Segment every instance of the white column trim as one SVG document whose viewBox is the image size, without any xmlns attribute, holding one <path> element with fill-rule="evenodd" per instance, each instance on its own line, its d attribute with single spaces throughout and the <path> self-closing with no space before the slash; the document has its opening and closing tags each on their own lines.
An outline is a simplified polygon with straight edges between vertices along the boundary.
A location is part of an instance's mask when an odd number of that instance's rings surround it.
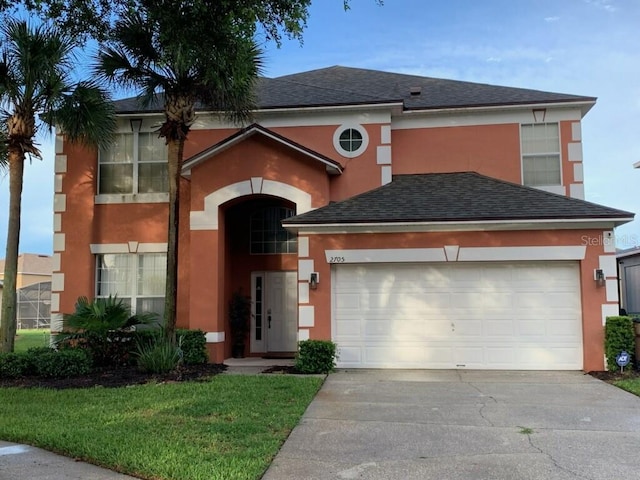
<svg viewBox="0 0 640 480">
<path fill-rule="evenodd" d="M 206 343 L 220 343 L 225 341 L 225 332 L 223 331 L 221 332 L 206 332 L 205 337 Z"/>
</svg>

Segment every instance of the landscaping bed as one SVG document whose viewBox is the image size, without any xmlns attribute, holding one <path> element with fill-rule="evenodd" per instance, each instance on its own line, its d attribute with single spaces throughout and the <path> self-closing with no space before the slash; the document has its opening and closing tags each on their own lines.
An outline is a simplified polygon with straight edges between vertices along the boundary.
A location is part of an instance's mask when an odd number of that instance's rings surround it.
<svg viewBox="0 0 640 480">
<path fill-rule="evenodd" d="M 222 364 L 198 364 L 194 365 L 183 365 L 171 372 L 164 374 L 152 374 L 140 371 L 136 366 L 104 369 L 83 375 L 66 378 L 46 378 L 34 376 L 27 376 L 15 379 L 5 378 L 0 378 L 0 387 L 36 387 L 56 389 L 81 388 L 88 388 L 97 386 L 108 387 L 123 387 L 131 385 L 139 385 L 154 382 L 178 382 L 192 380 L 202 380 L 207 379 L 224 371 L 227 367 Z"/>
<path fill-rule="evenodd" d="M 640 371 L 635 370 L 631 369 L 625 369 L 623 373 L 619 370 L 607 371 L 592 371 L 587 373 L 594 377 L 604 381 L 608 383 L 613 383 L 621 380 L 634 379 L 640 379 Z"/>
</svg>

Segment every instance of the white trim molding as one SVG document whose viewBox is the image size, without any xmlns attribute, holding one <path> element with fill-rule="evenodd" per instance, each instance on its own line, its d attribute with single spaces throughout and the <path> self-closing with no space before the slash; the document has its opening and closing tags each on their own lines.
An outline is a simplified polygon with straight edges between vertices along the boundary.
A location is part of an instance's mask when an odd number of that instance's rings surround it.
<svg viewBox="0 0 640 480">
<path fill-rule="evenodd" d="M 454 261 L 467 262 L 506 261 L 568 260 L 584 260 L 586 252 L 586 245 L 569 246 L 537 246 L 515 247 L 469 247 L 447 246 L 439 248 L 374 249 L 360 249 L 326 250 L 325 255 L 327 263 L 333 264 L 366 263 L 438 262 Z"/>
<path fill-rule="evenodd" d="M 299 329 L 298 332 L 298 341 L 305 341 L 310 339 L 310 334 L 308 329 Z"/>
<path fill-rule="evenodd" d="M 443 248 L 406 248 L 404 249 L 355 249 L 333 250 L 325 250 L 325 255 L 327 263 L 333 264 L 352 263 L 391 263 L 414 262 L 446 262 L 445 252 Z"/>
<path fill-rule="evenodd" d="M 225 332 L 223 331 L 221 332 L 206 332 L 205 337 L 206 343 L 221 343 L 225 341 Z"/>
<path fill-rule="evenodd" d="M 586 253 L 586 245 L 566 246 L 533 246 L 511 247 L 461 247 L 459 252 L 458 261 L 506 261 L 549 260 L 584 260 Z"/>
<path fill-rule="evenodd" d="M 600 218 L 566 219 L 516 220 L 497 220 L 458 222 L 433 222 L 427 221 L 419 222 L 349 223 L 301 224 L 286 223 L 284 228 L 303 234 L 334 234 L 365 233 L 391 233 L 477 231 L 515 231 L 551 229 L 555 230 L 611 228 L 633 221 L 633 216 L 623 218 Z"/>
<path fill-rule="evenodd" d="M 165 253 L 167 250 L 167 243 L 140 243 L 131 241 L 133 242 L 106 244 L 90 244 L 90 250 L 92 254 L 117 254 L 140 253 Z M 132 247 L 138 247 L 136 248 L 132 250 Z"/>
<path fill-rule="evenodd" d="M 229 201 L 237 198 L 254 194 L 270 195 L 288 200 L 296 204 L 296 213 L 300 214 L 312 210 L 311 203 L 312 199 L 310 194 L 296 187 L 278 181 L 263 179 L 259 177 L 254 177 L 250 179 L 232 184 L 219 189 L 204 197 L 204 210 L 190 212 L 190 230 L 219 230 L 219 207 Z"/>
<path fill-rule="evenodd" d="M 57 154 L 56 156 L 55 154 L 54 171 L 57 174 L 67 173 L 67 155 Z"/>
<path fill-rule="evenodd" d="M 134 203 L 168 203 L 169 199 L 169 193 L 138 193 L 136 194 L 99 194 L 94 196 L 94 204 L 111 204 Z"/>
</svg>

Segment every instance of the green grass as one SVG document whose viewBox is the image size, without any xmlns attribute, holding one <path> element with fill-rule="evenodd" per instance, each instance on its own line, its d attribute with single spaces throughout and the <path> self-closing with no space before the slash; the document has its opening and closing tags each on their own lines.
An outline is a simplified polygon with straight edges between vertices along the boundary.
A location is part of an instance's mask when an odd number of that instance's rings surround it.
<svg viewBox="0 0 640 480">
<path fill-rule="evenodd" d="M 26 329 L 24 330 L 18 330 L 16 336 L 14 349 L 16 352 L 25 351 L 30 348 L 37 347 L 49 346 L 50 333 L 48 329 Z"/>
<path fill-rule="evenodd" d="M 322 379 L 316 377 L 219 375 L 206 382 L 191 382 L 168 384 L 155 384 L 113 389 L 101 388 L 58 390 L 10 388 L 0 389 L 0 404 L 2 408 L 0 439 L 29 444 L 147 479 L 170 480 L 259 479 L 322 384 Z"/>
<path fill-rule="evenodd" d="M 638 396 L 640 396 L 640 378 L 630 378 L 628 379 L 620 380 L 613 382 L 614 385 Z"/>
</svg>

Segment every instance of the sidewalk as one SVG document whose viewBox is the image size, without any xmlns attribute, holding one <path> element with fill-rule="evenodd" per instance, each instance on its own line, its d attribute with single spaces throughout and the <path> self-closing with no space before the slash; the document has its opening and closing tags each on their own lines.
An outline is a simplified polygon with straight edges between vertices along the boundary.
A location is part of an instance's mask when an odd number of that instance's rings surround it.
<svg viewBox="0 0 640 480">
<path fill-rule="evenodd" d="M 83 462 L 59 455 L 37 448 L 8 442 L 0 441 L 0 480 L 134 480 L 135 477 L 124 475 Z"/>
</svg>

